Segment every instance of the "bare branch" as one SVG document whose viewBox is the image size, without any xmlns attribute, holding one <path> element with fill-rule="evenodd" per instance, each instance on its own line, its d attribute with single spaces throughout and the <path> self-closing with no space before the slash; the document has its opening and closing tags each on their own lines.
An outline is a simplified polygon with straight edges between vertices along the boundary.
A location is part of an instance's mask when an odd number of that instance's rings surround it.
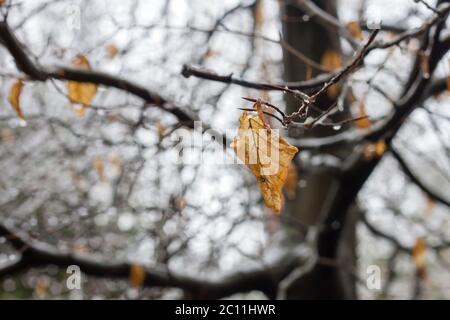
<svg viewBox="0 0 450 320">
<path fill-rule="evenodd" d="M 181 288 L 197 298 L 219 299 L 235 293 L 258 290 L 273 298 L 278 290 L 278 283 L 294 270 L 303 266 L 312 267 L 308 262 L 315 257 L 305 244 L 291 250 L 287 250 L 272 261 L 267 261 L 267 263 L 260 267 L 237 270 L 230 274 L 216 279 L 204 279 L 173 273 L 166 269 L 154 268 L 145 268 L 145 280 L 143 285 L 147 287 L 174 287 Z M 32 267 L 36 267 L 51 264 L 61 267 L 66 267 L 70 265 L 77 265 L 86 274 L 98 277 L 129 279 L 131 263 L 106 261 L 86 255 L 80 255 L 67 251 L 63 252 L 49 245 L 30 239 L 27 235 L 0 224 L 0 236 L 6 237 L 15 248 L 21 251 L 21 259 L 0 269 L 0 276 Z"/>
</svg>

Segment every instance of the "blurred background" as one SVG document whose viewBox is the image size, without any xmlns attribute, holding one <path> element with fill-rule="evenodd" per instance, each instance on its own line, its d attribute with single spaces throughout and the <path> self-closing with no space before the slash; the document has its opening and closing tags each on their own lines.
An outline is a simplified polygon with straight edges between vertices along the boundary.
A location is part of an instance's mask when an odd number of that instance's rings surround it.
<svg viewBox="0 0 450 320">
<path fill-rule="evenodd" d="M 447 1 L 381 0 L 312 1 L 276 0 L 133 0 L 127 1 L 101 0 L 2 1 L 0 65 L 0 226 L 0 299 L 177 299 L 181 298 L 396 299 L 450 299 L 449 207 L 450 203 L 450 102 L 447 88 L 448 56 Z M 187 136 L 201 140 L 202 132 L 193 130 L 170 109 L 179 108 L 208 128 L 236 134 L 242 109 L 252 105 L 240 97 L 262 98 L 289 113 L 298 109 L 298 102 L 291 93 L 279 89 L 267 90 L 260 83 L 287 84 L 313 95 L 323 84 L 307 86 L 346 66 L 366 42 L 372 25 L 380 23 L 382 29 L 360 67 L 331 88 L 316 102 L 319 114 L 336 101 L 338 108 L 317 127 L 285 129 L 272 117 L 269 123 L 300 149 L 285 186 L 285 203 L 280 216 L 264 206 L 256 179 L 244 165 L 219 163 L 216 143 L 207 141 L 190 149 L 190 156 L 204 155 L 202 161 L 187 163 L 182 148 Z M 136 84 L 165 99 L 162 107 L 117 86 L 100 84 L 86 106 L 72 101 L 64 73 L 39 81 L 22 68 L 7 36 L 12 33 L 30 61 L 43 70 L 65 67 L 80 67 L 73 58 L 82 56 L 92 72 L 103 72 Z M 90 266 L 85 271 L 81 263 L 81 288 L 69 289 L 67 267 L 79 259 Z M 17 79 L 24 80 L 20 93 L 20 114 L 11 102 L 12 87 Z M 218 80 L 204 78 L 205 74 L 224 76 Z M 326 137 L 337 137 L 338 142 L 325 144 Z M 369 116 L 359 121 L 344 121 L 359 116 Z M 229 147 L 218 150 L 232 157 Z"/>
</svg>

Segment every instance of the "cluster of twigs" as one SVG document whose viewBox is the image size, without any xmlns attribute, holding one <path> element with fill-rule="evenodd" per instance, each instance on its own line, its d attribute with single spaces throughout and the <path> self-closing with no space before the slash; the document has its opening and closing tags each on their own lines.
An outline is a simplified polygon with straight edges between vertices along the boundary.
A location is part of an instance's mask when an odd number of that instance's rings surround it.
<svg viewBox="0 0 450 320">
<path fill-rule="evenodd" d="M 300 103 L 298 110 L 290 114 L 286 114 L 282 109 L 267 101 L 246 97 L 242 98 L 253 103 L 259 101 L 263 105 L 275 111 L 278 115 L 267 111 L 263 111 L 264 114 L 275 119 L 281 123 L 283 127 L 302 127 L 307 129 L 311 129 L 323 121 L 337 107 L 337 102 L 335 102 L 324 111 L 314 105 L 317 99 L 331 87 L 353 72 L 360 66 L 370 47 L 380 30 L 375 28 L 370 34 L 365 44 L 357 53 L 349 64 L 348 64 L 323 84 L 321 88 L 311 95 L 296 89 L 291 89 L 287 87 L 277 87 L 281 90 L 292 95 Z M 338 123 L 330 123 L 325 125 L 335 126 L 367 118 L 367 116 L 361 116 L 355 118 L 347 119 Z M 321 113 L 315 117 L 308 117 L 310 109 L 314 109 Z M 253 109 L 241 108 L 241 110 L 252 111 L 256 111 Z"/>
</svg>

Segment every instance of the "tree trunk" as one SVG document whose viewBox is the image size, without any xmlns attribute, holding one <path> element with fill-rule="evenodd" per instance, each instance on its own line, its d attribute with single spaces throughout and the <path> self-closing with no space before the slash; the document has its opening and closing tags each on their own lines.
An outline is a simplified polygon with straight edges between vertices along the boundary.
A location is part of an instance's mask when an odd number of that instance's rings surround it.
<svg viewBox="0 0 450 320">
<path fill-rule="evenodd" d="M 286 295 L 287 299 L 356 299 L 355 278 L 347 271 L 355 268 L 355 226 L 357 219 L 357 211 L 352 205 L 354 199 L 346 199 L 344 185 L 341 179 L 330 171 L 311 174 L 299 172 L 299 176 L 304 180 L 306 187 L 297 190 L 295 198 L 286 201 L 285 213 L 296 220 L 309 225 L 323 224 L 323 228 L 320 232 L 318 242 L 319 263 L 309 273 L 296 281 L 287 290 Z M 328 49 L 340 52 L 340 45 L 336 31 L 326 29 L 315 22 L 313 16 L 306 20 L 304 13 L 298 8 L 282 3 L 283 27 L 283 35 L 286 42 L 308 57 L 320 63 L 320 59 L 324 53 Z M 311 70 L 300 60 L 289 52 L 284 52 L 285 81 L 292 81 L 304 80 L 308 74 L 313 76 L 317 74 L 317 70 Z M 289 133 L 298 136 L 323 136 L 337 133 L 331 128 L 315 128 L 309 131 Z M 331 14 L 336 15 L 336 8 L 335 1 L 315 0 L 314 3 Z M 333 101 L 325 95 L 315 104 L 324 110 L 329 107 Z M 288 112 L 298 110 L 298 102 L 288 95 L 286 96 Z M 338 150 L 327 150 L 327 152 L 342 156 L 348 155 L 350 151 L 342 148 Z M 345 264 L 344 268 L 336 266 L 338 261 Z"/>
</svg>

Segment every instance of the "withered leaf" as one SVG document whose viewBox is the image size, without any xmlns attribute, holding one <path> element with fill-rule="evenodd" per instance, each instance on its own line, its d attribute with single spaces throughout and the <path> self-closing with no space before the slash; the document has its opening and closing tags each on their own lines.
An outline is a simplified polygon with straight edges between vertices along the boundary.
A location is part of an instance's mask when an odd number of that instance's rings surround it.
<svg viewBox="0 0 450 320">
<path fill-rule="evenodd" d="M 298 177 L 297 168 L 293 161 L 289 167 L 287 176 L 285 184 L 285 188 L 288 199 L 294 199 L 296 195 L 297 189 Z"/>
<path fill-rule="evenodd" d="M 11 129 L 7 128 L 4 128 L 0 130 L 0 135 L 2 143 L 9 144 L 9 143 L 13 143 L 15 139 L 15 137 L 14 133 Z"/>
<path fill-rule="evenodd" d="M 380 139 L 382 140 L 377 141 L 375 145 L 375 155 L 378 157 L 380 157 L 385 153 L 386 149 L 386 144 L 384 139 Z"/>
<path fill-rule="evenodd" d="M 21 109 L 20 102 L 20 96 L 22 91 L 23 85 L 23 81 L 19 79 L 17 79 L 13 84 L 10 89 L 9 97 L 9 101 L 14 110 L 19 118 L 23 120 L 24 120 L 24 116 Z"/>
<path fill-rule="evenodd" d="M 298 151 L 296 147 L 291 145 L 281 137 L 280 137 L 276 131 L 268 129 L 263 121 L 258 115 L 251 116 L 245 111 L 240 118 L 240 126 L 238 131 L 238 135 L 231 144 L 239 159 L 250 169 L 257 179 L 265 205 L 279 214 L 283 201 L 282 190 L 287 178 L 289 167 L 293 158 Z"/>
<path fill-rule="evenodd" d="M 109 59 L 113 59 L 118 53 L 119 52 L 118 48 L 114 45 L 112 44 L 108 44 L 105 49 Z"/>
<path fill-rule="evenodd" d="M 141 287 L 145 279 L 145 269 L 140 265 L 136 264 L 132 264 L 130 268 L 129 279 L 130 283 L 133 288 L 137 288 Z"/>
<path fill-rule="evenodd" d="M 364 102 L 361 102 L 358 106 L 358 117 L 362 118 L 357 120 L 356 119 L 355 123 L 357 127 L 363 129 L 369 128 L 373 125 L 367 116 L 367 114 L 365 108 Z"/>
<path fill-rule="evenodd" d="M 95 158 L 94 163 L 94 167 L 100 181 L 104 181 L 106 180 L 104 171 L 105 168 L 103 159 L 99 156 Z"/>
<path fill-rule="evenodd" d="M 257 0 L 256 3 L 254 17 L 255 24 L 256 28 L 261 28 L 263 24 L 265 19 L 264 14 L 263 1 L 261 0 Z"/>
<path fill-rule="evenodd" d="M 425 259 L 427 246 L 425 241 L 422 237 L 418 237 L 420 238 L 417 238 L 412 251 L 412 256 L 414 263 L 417 268 L 424 268 L 425 266 Z"/>
<path fill-rule="evenodd" d="M 358 21 L 351 21 L 346 24 L 347 29 L 351 32 L 350 33 L 353 37 L 354 38 L 358 40 L 363 40 L 363 33 L 361 29 L 360 25 Z"/>
<path fill-rule="evenodd" d="M 320 62 L 322 66 L 331 71 L 335 71 L 341 68 L 342 66 L 342 62 L 341 55 L 337 52 L 336 51 L 331 49 L 327 49 L 323 54 L 321 58 L 321 62 Z"/>
<path fill-rule="evenodd" d="M 426 202 L 426 204 L 425 213 L 429 215 L 432 214 L 433 210 L 435 206 L 435 203 L 433 199 L 429 197 L 427 197 Z"/>
<path fill-rule="evenodd" d="M 90 105 L 97 91 L 97 85 L 89 82 L 68 81 L 68 95 L 71 101 L 80 105 L 75 109 L 81 116 L 84 115 L 86 107 Z M 86 70 L 90 70 L 90 65 L 88 59 L 83 55 L 77 55 L 73 62 L 74 67 Z"/>
</svg>

